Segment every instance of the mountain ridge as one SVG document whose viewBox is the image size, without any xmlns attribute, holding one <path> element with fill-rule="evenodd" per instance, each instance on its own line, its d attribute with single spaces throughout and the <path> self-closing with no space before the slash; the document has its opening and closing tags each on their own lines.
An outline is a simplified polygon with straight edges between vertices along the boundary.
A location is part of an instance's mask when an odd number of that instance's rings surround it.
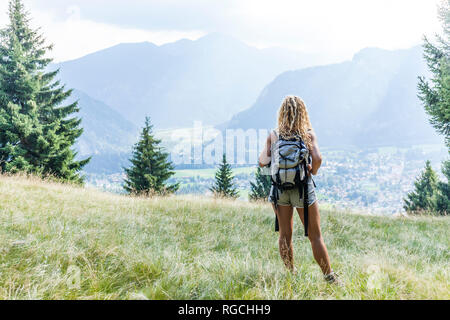
<svg viewBox="0 0 450 320">
<path fill-rule="evenodd" d="M 53 66 L 60 68 L 59 78 L 70 87 L 78 88 L 90 96 L 107 104 L 137 126 L 141 125 L 145 116 L 150 116 L 158 129 L 185 127 L 192 126 L 194 121 L 201 121 L 205 124 L 218 124 L 243 108 L 254 100 L 262 87 L 283 71 L 314 64 L 311 57 L 297 53 L 290 57 L 272 50 L 254 48 L 234 38 L 213 33 L 196 40 L 183 39 L 176 42 L 158 46 L 149 42 L 131 43 L 120 44 L 70 61 L 60 63 Z"/>
<path fill-rule="evenodd" d="M 365 48 L 355 54 L 351 61 L 284 72 L 278 76 L 262 90 L 255 102 L 246 110 L 233 116 L 231 120 L 218 126 L 219 129 L 234 128 L 273 128 L 275 124 L 275 116 L 282 99 L 287 95 L 298 95 L 305 100 L 310 116 L 311 121 L 322 143 L 327 146 L 345 145 L 386 144 L 408 143 L 413 141 L 430 142 L 435 143 L 441 140 L 429 124 L 422 106 L 417 96 L 417 77 L 429 75 L 422 57 L 422 48 L 418 46 L 409 49 L 395 50 L 387 50 L 376 48 Z M 416 126 L 416 132 L 411 128 Z"/>
<path fill-rule="evenodd" d="M 65 103 L 70 103 L 78 101 L 79 113 L 75 115 L 82 119 L 81 125 L 83 129 L 83 133 L 77 141 L 74 148 L 77 152 L 77 157 L 80 158 L 92 157 L 90 161 L 85 168 L 85 171 L 90 172 L 105 173 L 120 172 L 122 166 L 126 164 L 133 145 L 137 139 L 138 131 L 137 127 L 126 120 L 114 110 L 102 102 L 94 99 L 78 89 L 74 89 L 72 94 Z"/>
</svg>

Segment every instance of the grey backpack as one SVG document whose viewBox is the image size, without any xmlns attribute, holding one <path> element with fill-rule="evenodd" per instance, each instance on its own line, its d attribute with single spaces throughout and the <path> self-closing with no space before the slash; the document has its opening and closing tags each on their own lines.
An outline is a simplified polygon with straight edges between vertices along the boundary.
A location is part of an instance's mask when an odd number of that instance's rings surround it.
<svg viewBox="0 0 450 320">
<path fill-rule="evenodd" d="M 270 196 L 277 209 L 277 200 L 279 200 L 279 192 L 296 188 L 299 190 L 300 200 L 303 195 L 304 207 L 305 236 L 307 236 L 308 218 L 308 176 L 307 165 L 311 162 L 309 150 L 306 145 L 300 137 L 296 137 L 291 139 L 286 139 L 280 136 L 277 142 L 272 144 L 271 155 L 271 168 L 272 192 Z M 279 231 L 278 220 L 276 218 L 275 231 Z"/>
<path fill-rule="evenodd" d="M 306 174 L 306 164 L 308 164 L 309 158 L 309 151 L 303 141 L 299 138 L 287 140 L 280 137 L 276 143 L 272 145 L 271 156 L 271 175 L 273 183 L 277 184 L 278 188 L 282 190 L 285 189 L 292 189 L 297 186 L 305 179 Z"/>
</svg>

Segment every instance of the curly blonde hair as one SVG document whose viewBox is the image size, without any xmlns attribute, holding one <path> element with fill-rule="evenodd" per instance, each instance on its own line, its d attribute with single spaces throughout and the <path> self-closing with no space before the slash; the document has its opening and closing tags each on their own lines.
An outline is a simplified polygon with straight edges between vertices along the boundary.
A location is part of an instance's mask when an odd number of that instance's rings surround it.
<svg viewBox="0 0 450 320">
<path fill-rule="evenodd" d="M 279 135 L 287 139 L 296 137 L 300 137 L 311 151 L 312 145 L 310 135 L 308 134 L 308 130 L 312 130 L 312 128 L 304 101 L 297 96 L 287 96 L 283 101 L 280 108 L 279 107 L 278 116 L 277 127 Z"/>
</svg>

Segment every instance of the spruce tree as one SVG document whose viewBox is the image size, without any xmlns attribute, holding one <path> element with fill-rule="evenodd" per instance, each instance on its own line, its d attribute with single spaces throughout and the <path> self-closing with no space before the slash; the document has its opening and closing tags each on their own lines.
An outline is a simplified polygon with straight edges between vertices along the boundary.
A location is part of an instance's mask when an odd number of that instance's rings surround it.
<svg viewBox="0 0 450 320">
<path fill-rule="evenodd" d="M 435 194 L 437 189 L 438 179 L 436 172 L 432 169 L 430 161 L 426 161 L 425 170 L 421 174 L 416 180 L 414 184 L 415 190 L 408 194 L 406 199 L 404 199 L 404 209 L 408 212 L 412 213 L 431 212 L 436 212 L 436 198 Z"/>
<path fill-rule="evenodd" d="M 161 140 L 155 138 L 152 131 L 153 126 L 150 123 L 150 118 L 146 116 L 145 124 L 140 135 L 140 139 L 135 145 L 133 149 L 130 168 L 124 168 L 127 177 L 125 180 L 124 189 L 131 194 L 149 196 L 153 194 L 166 194 L 176 192 L 180 184 L 166 185 L 166 181 L 174 174 L 172 164 L 168 159 L 168 153 L 164 152 L 162 147 L 160 146 Z"/>
<path fill-rule="evenodd" d="M 21 0 L 9 0 L 9 25 L 0 31 L 0 169 L 4 172 L 13 172 L 21 171 L 46 175 L 51 175 L 62 180 L 81 183 L 84 179 L 78 174 L 90 159 L 75 161 L 76 153 L 71 149 L 82 132 L 80 126 L 81 120 L 73 116 L 78 111 L 77 102 L 64 106 L 60 106 L 73 92 L 54 80 L 59 70 L 48 72 L 44 71 L 52 60 L 45 57 L 48 51 L 52 49 L 52 45 L 46 45 L 43 36 L 29 26 L 30 20 Z"/>
<path fill-rule="evenodd" d="M 437 185 L 436 200 L 436 211 L 442 215 L 448 215 L 450 212 L 450 161 L 444 161 L 442 167 L 442 172 L 446 178 L 446 182 L 439 181 Z"/>
<path fill-rule="evenodd" d="M 215 174 L 215 183 L 210 189 L 216 197 L 235 198 L 239 197 L 237 187 L 234 185 L 232 172 L 231 165 L 227 163 L 226 156 L 227 155 L 223 154 L 223 160 Z"/>
<path fill-rule="evenodd" d="M 430 118 L 430 122 L 437 131 L 444 136 L 447 146 L 450 147 L 450 0 L 446 0 L 443 4 L 439 11 L 439 17 L 443 24 L 443 35 L 438 37 L 435 45 L 425 37 L 424 50 L 424 56 L 432 76 L 429 83 L 422 77 L 419 78 L 419 96 L 424 105 L 426 111 Z"/>
<path fill-rule="evenodd" d="M 249 199 L 253 201 L 262 200 L 267 200 L 270 190 L 272 184 L 270 175 L 263 174 L 262 169 L 258 167 L 255 174 L 255 182 L 250 182 L 250 188 Z"/>
<path fill-rule="evenodd" d="M 443 25 L 443 32 L 442 36 L 438 36 L 435 45 L 425 37 L 424 49 L 425 53 L 424 56 L 432 75 L 430 82 L 427 82 L 423 77 L 419 79 L 419 97 L 423 103 L 426 111 L 430 118 L 429 120 L 431 124 L 438 132 L 444 136 L 446 144 L 450 151 L 450 0 L 444 0 L 439 10 L 439 17 Z M 450 159 L 442 163 L 442 170 L 447 181 L 438 183 L 436 193 L 436 210 L 443 214 L 447 213 L 450 206 L 450 188 L 449 184 L 450 168 Z"/>
</svg>

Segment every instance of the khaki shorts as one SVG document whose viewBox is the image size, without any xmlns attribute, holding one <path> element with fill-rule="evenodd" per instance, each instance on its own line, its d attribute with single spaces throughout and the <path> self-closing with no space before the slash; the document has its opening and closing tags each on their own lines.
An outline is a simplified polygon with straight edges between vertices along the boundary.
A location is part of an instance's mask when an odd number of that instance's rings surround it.
<svg viewBox="0 0 450 320">
<path fill-rule="evenodd" d="M 289 190 L 278 190 L 279 199 L 277 201 L 277 205 L 287 206 L 291 206 L 297 208 L 304 208 L 303 191 L 302 189 L 301 194 L 301 198 L 298 188 Z M 311 176 L 308 181 L 308 206 L 313 205 L 317 200 L 314 185 L 312 181 Z M 269 202 L 273 203 L 271 196 L 273 189 L 273 185 L 269 195 Z"/>
</svg>

